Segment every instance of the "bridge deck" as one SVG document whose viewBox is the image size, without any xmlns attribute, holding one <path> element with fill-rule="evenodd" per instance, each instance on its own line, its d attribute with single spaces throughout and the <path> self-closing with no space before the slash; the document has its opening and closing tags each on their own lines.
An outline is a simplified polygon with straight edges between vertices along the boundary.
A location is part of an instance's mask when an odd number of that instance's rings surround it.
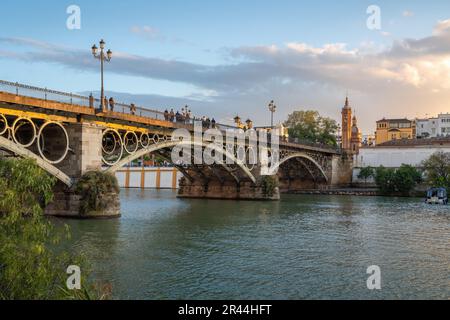
<svg viewBox="0 0 450 320">
<path fill-rule="evenodd" d="M 0 80 L 0 113 L 17 116 L 27 115 L 41 119 L 48 120 L 71 122 L 78 122 L 85 117 L 87 121 L 95 122 L 101 125 L 114 126 L 113 123 L 121 123 L 117 126 L 127 130 L 143 131 L 146 127 L 159 128 L 166 130 L 171 130 L 183 128 L 193 131 L 193 120 L 189 123 L 179 123 L 164 120 L 164 115 L 162 112 L 140 107 L 136 107 L 136 114 L 130 114 L 130 105 L 119 103 L 114 104 L 123 112 L 109 111 L 102 112 L 90 106 L 88 97 L 23 85 Z M 330 154 L 339 154 L 339 150 L 319 145 L 281 141 L 280 146 L 286 148 L 307 150 Z M 234 127 L 217 123 L 217 127 L 222 130 Z M 94 99 L 95 104 L 99 104 L 99 99 Z M 54 100 L 47 99 L 49 97 L 53 98 Z"/>
</svg>

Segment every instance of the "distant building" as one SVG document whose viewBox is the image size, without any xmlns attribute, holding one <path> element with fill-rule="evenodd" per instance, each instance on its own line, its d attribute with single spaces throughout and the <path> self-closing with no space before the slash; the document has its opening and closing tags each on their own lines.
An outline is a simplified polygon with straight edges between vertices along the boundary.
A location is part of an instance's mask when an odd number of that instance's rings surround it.
<svg viewBox="0 0 450 320">
<path fill-rule="evenodd" d="M 375 140 L 375 135 L 363 135 L 362 138 L 362 146 L 364 147 L 368 147 L 375 146 L 376 138 Z"/>
<path fill-rule="evenodd" d="M 417 134 L 416 132 L 417 138 L 430 138 L 443 137 L 450 136 L 450 113 L 444 114 L 439 114 L 437 118 L 419 119 L 416 120 Z"/>
<path fill-rule="evenodd" d="M 382 166 L 388 168 L 398 168 L 403 164 L 420 167 L 423 161 L 427 159 L 436 152 L 441 152 L 450 153 L 450 138 L 433 138 L 429 139 L 414 139 L 392 140 L 383 144 L 372 147 L 361 147 L 359 154 L 354 156 L 353 181 L 355 183 L 360 183 L 365 182 L 358 179 L 358 175 L 361 169 L 368 166 L 376 168 Z M 371 180 L 367 182 L 374 182 Z"/>
<path fill-rule="evenodd" d="M 342 110 L 342 124 L 341 145 L 343 150 L 348 153 L 357 154 L 361 146 L 361 142 L 362 138 L 360 131 L 357 125 L 357 120 L 356 116 L 352 116 L 352 110 L 350 106 L 348 97 L 346 97 L 345 105 Z"/>
<path fill-rule="evenodd" d="M 414 120 L 410 120 L 406 119 L 384 119 L 377 121 L 377 127 L 375 135 L 376 145 L 379 145 L 389 141 L 395 140 L 410 139 L 415 139 L 416 135 L 416 124 Z"/>
</svg>

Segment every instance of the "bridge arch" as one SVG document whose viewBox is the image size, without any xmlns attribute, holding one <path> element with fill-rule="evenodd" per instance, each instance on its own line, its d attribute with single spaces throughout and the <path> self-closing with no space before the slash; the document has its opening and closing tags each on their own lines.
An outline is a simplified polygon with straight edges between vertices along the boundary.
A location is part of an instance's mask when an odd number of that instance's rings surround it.
<svg viewBox="0 0 450 320">
<path fill-rule="evenodd" d="M 3 137 L 0 137 L 0 147 L 13 153 L 23 158 L 30 158 L 35 160 L 38 166 L 62 182 L 69 187 L 69 188 L 73 186 L 73 180 L 63 172 L 56 167 L 35 154 L 24 147 L 9 140 Z"/>
<path fill-rule="evenodd" d="M 204 143 L 200 143 L 193 141 L 165 141 L 165 142 L 154 144 L 146 148 L 141 149 L 135 153 L 124 158 L 106 170 L 106 172 L 114 173 L 115 172 L 127 164 L 148 154 L 164 149 L 182 145 L 194 147 L 193 146 L 207 147 Z M 249 169 L 244 165 L 237 160 L 232 154 L 220 147 L 213 144 L 209 144 L 208 147 L 236 163 L 245 175 L 256 185 L 256 179 Z M 226 171 L 230 173 L 230 171 L 226 165 L 222 164 Z M 234 180 L 237 177 L 233 176 Z"/>
<path fill-rule="evenodd" d="M 315 165 L 327 183 L 329 180 L 329 178 L 324 170 L 320 164 L 314 159 L 310 156 L 305 153 L 301 152 L 297 152 L 292 154 L 291 154 L 282 159 L 281 159 L 279 163 L 275 165 L 274 171 L 276 171 L 285 163 L 293 159 L 304 159 L 309 161 Z"/>
</svg>

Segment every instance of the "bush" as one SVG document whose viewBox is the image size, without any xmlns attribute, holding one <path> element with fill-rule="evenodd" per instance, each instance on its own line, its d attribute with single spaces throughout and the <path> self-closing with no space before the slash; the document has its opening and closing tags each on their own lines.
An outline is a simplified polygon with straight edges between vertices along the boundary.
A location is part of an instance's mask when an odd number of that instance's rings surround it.
<svg viewBox="0 0 450 320">
<path fill-rule="evenodd" d="M 111 174 L 99 171 L 92 171 L 85 174 L 78 182 L 75 187 L 75 192 L 81 196 L 80 214 L 85 215 L 91 212 L 97 212 L 106 209 L 109 203 L 107 198 L 105 196 L 111 193 L 119 193 L 119 188 L 117 180 L 115 176 Z"/>
<path fill-rule="evenodd" d="M 364 183 L 367 183 L 367 180 L 370 178 L 375 176 L 375 172 L 374 168 L 370 167 L 366 167 L 362 168 L 361 169 L 358 175 L 358 179 L 360 179 L 364 180 Z"/>
<path fill-rule="evenodd" d="M 276 177 L 272 176 L 263 176 L 262 179 L 261 184 L 262 190 L 264 195 L 268 197 L 272 197 L 275 193 L 276 189 L 279 185 L 278 186 L 278 181 Z"/>
<path fill-rule="evenodd" d="M 402 165 L 399 169 L 395 169 L 382 167 L 377 168 L 375 176 L 375 180 L 378 187 L 381 193 L 388 195 L 394 194 L 409 195 L 412 190 L 422 181 L 422 175 L 416 168 L 409 165 Z"/>
<path fill-rule="evenodd" d="M 65 289 L 67 277 L 66 270 L 69 265 L 79 265 L 83 271 L 83 275 L 87 275 L 85 261 L 80 255 L 57 254 L 53 251 L 52 247 L 70 236 L 68 227 L 57 229 L 43 217 L 43 209 L 51 200 L 53 196 L 52 190 L 56 181 L 35 164 L 34 160 L 8 159 L 0 157 L 0 299 L 7 300 L 18 299 L 22 300 L 63 299 L 84 299 L 100 297 L 84 277 L 82 281 L 83 291 L 74 291 Z"/>
</svg>

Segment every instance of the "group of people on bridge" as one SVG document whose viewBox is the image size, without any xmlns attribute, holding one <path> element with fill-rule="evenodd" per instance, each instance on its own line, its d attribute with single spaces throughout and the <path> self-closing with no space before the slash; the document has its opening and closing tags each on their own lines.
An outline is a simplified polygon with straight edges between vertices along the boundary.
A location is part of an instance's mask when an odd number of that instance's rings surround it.
<svg viewBox="0 0 450 320">
<path fill-rule="evenodd" d="M 195 121 L 201 121 L 202 127 L 207 128 L 216 128 L 216 121 L 214 118 L 210 119 L 209 117 L 203 116 L 202 118 L 198 118 L 194 117 L 190 109 L 186 106 L 187 107 L 182 108 L 181 112 L 177 111 L 175 112 L 173 108 L 171 108 L 170 113 L 167 108 L 164 112 L 164 120 L 170 122 L 180 123 L 187 124 L 191 124 Z M 105 95 L 103 102 L 103 110 L 109 110 L 113 112 L 115 108 L 115 101 L 113 97 L 107 98 Z M 137 110 L 136 104 L 131 103 L 129 107 L 131 115 L 135 115 Z M 94 98 L 92 93 L 89 98 L 91 107 L 94 108 Z"/>
<path fill-rule="evenodd" d="M 201 118 L 197 118 L 193 116 L 191 110 L 190 111 L 187 105 L 186 107 L 182 108 L 181 112 L 177 111 L 175 112 L 173 108 L 169 112 L 167 108 L 164 112 L 164 117 L 165 121 L 179 123 L 188 124 L 192 124 L 191 120 L 194 121 L 201 121 L 204 128 L 215 128 L 216 126 L 216 121 L 214 118 L 210 119 L 209 117 L 204 116 Z"/>
</svg>

